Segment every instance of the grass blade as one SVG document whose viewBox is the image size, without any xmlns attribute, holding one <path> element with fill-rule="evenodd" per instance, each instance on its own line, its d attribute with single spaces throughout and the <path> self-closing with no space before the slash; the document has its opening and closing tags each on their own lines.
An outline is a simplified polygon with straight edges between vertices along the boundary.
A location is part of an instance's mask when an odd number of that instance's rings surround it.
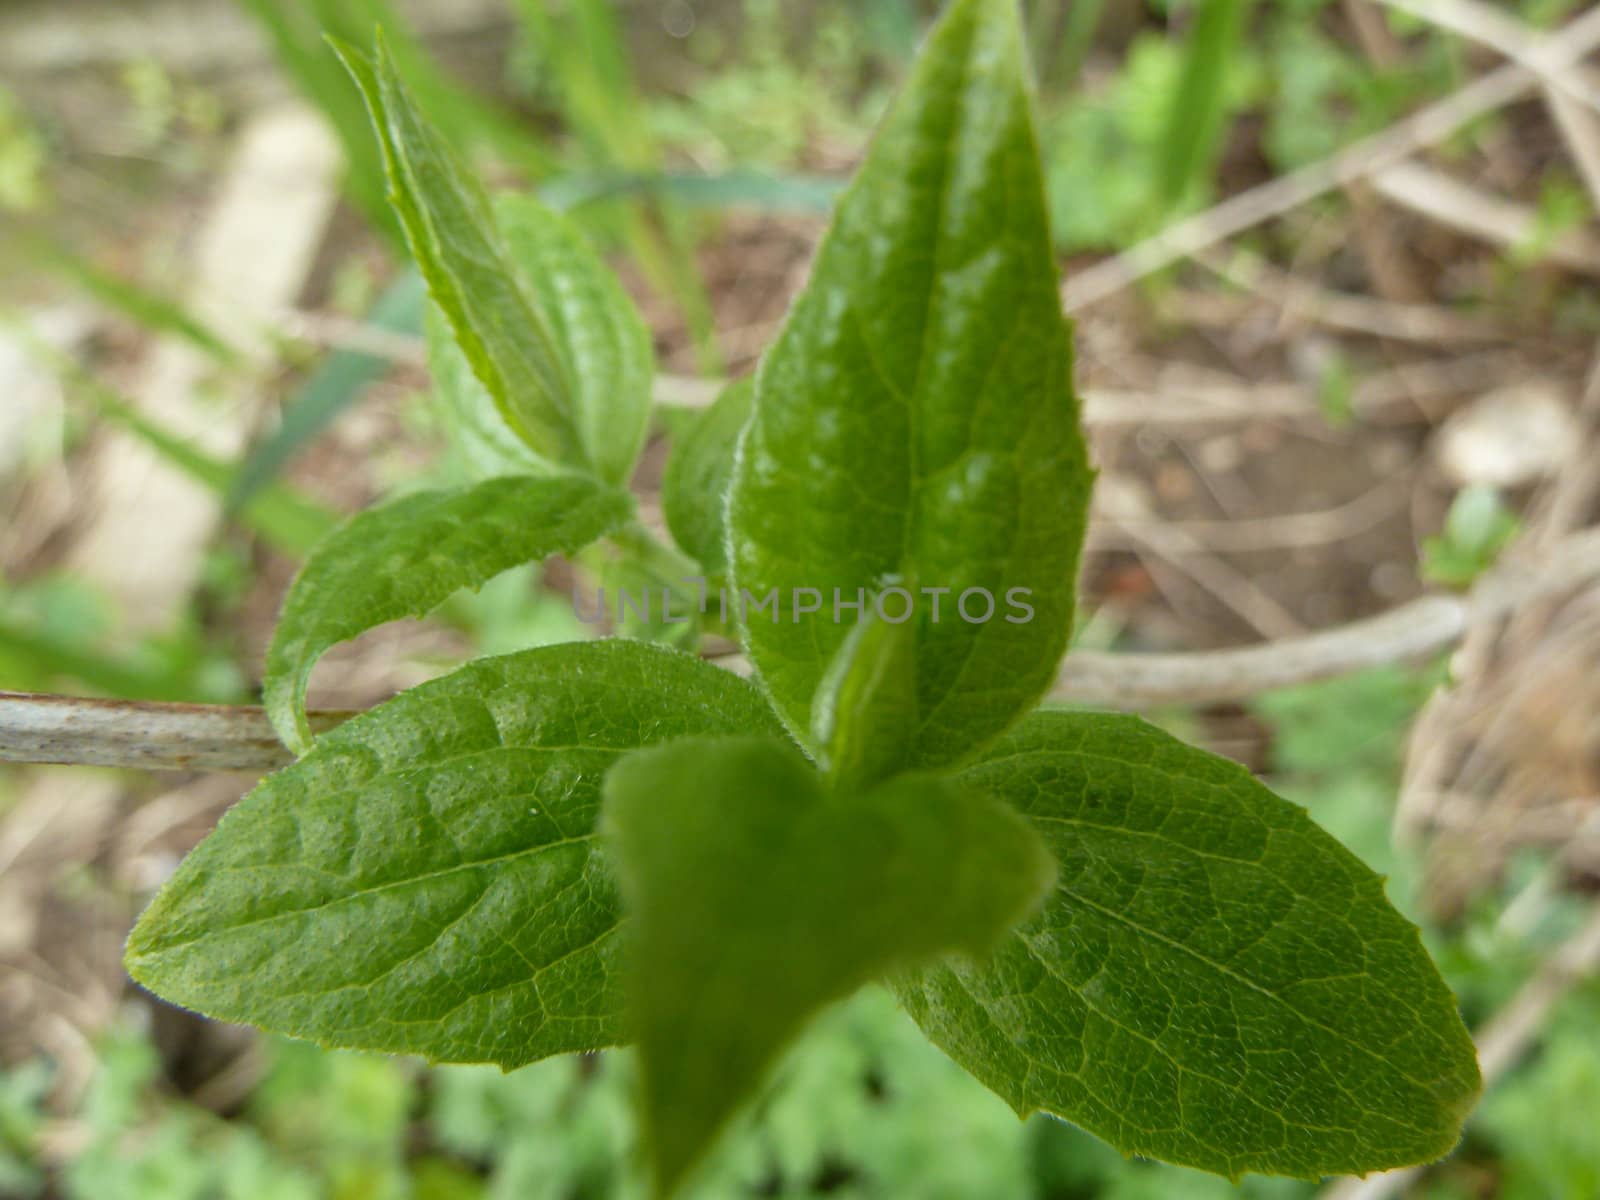
<svg viewBox="0 0 1600 1200">
<path fill-rule="evenodd" d="M 367 387 L 388 372 L 394 365 L 388 359 L 356 350 L 338 350 L 330 354 L 284 409 L 280 425 L 270 436 L 256 443 L 239 464 L 225 499 L 225 513 L 231 517 L 241 512 L 275 479 L 289 461 L 319 435 L 349 406 L 363 395 Z M 421 276 L 413 269 L 408 270 L 379 297 L 367 320 L 376 329 L 393 333 L 420 334 L 426 295 Z"/>
<path fill-rule="evenodd" d="M 171 299 L 99 268 L 85 257 L 48 238 L 24 236 L 23 247 L 39 265 L 75 285 L 108 308 L 126 317 L 150 332 L 178 337 L 226 366 L 238 360 L 238 351 L 218 334 Z"/>
<path fill-rule="evenodd" d="M 1157 199 L 1163 213 L 1178 207 L 1198 179 L 1209 177 L 1214 167 L 1226 112 L 1226 95 L 1229 69 L 1237 51 L 1248 0 L 1198 0 L 1193 26 L 1187 39 L 1180 83 L 1172 95 L 1158 161 Z"/>
</svg>

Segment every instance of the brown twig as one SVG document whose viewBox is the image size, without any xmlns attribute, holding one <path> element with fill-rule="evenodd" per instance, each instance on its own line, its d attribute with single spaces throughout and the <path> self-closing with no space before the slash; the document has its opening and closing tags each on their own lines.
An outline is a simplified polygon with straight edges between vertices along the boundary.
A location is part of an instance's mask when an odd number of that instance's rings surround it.
<svg viewBox="0 0 1600 1200">
<path fill-rule="evenodd" d="M 1596 112 L 1600 112 L 1600 89 L 1570 69 L 1576 60 L 1560 65 L 1545 60 L 1539 53 L 1539 35 L 1519 21 L 1476 0 L 1376 0 L 1386 6 L 1404 12 L 1487 47 L 1529 70 L 1545 86 Z"/>
<path fill-rule="evenodd" d="M 1509 249 L 1528 245 L 1539 229 L 1540 217 L 1534 209 L 1505 199 L 1419 163 L 1400 163 L 1378 172 L 1372 180 L 1375 190 L 1388 200 L 1444 226 L 1487 243 Z M 1600 274 L 1600 240 L 1582 230 L 1566 230 L 1541 250 L 1540 257 L 1568 269 L 1590 276 Z"/>
<path fill-rule="evenodd" d="M 1600 90 L 1573 69 L 1562 71 L 1539 71 L 1546 104 L 1592 197 L 1600 207 Z M 1536 43 L 1536 34 L 1517 20 L 1477 0 L 1379 0 L 1392 7 L 1406 11 L 1526 64 Z"/>
<path fill-rule="evenodd" d="M 0 761 L 119 767 L 149 770 L 268 770 L 287 764 L 293 757 L 278 739 L 263 710 L 257 707 L 159 703 L 90 699 L 0 691 Z M 311 713 L 313 728 L 319 732 L 338 724 L 353 714 L 345 712 Z"/>
<path fill-rule="evenodd" d="M 1499 618 L 1525 602 L 1568 589 L 1600 574 L 1600 530 L 1589 530 L 1564 540 L 1535 565 L 1515 559 L 1488 575 L 1468 597 L 1429 595 L 1378 616 L 1331 630 L 1240 649 L 1171 654 L 1073 653 L 1063 665 L 1051 698 L 1105 707 L 1133 709 L 1244 698 L 1266 690 L 1328 678 L 1369 667 L 1423 658 L 1451 647 L 1474 622 Z M 152 770 L 268 770 L 288 762 L 260 708 L 92 700 L 0 692 L 0 761 L 112 766 Z M 324 731 L 353 715 L 346 712 L 312 712 L 313 728 Z"/>
<path fill-rule="evenodd" d="M 1315 511 L 1228 520 L 1193 520 L 1163 521 L 1135 516 L 1107 518 L 1096 532 L 1096 543 L 1103 548 L 1129 548 L 1159 527 L 1187 537 L 1197 548 L 1206 552 L 1250 552 L 1291 547 L 1295 548 L 1336 543 L 1373 527 L 1395 512 L 1408 485 L 1402 480 L 1392 480 L 1376 486 L 1349 501 L 1332 508 Z M 1171 547 L 1174 553 L 1183 553 L 1180 547 Z"/>
</svg>

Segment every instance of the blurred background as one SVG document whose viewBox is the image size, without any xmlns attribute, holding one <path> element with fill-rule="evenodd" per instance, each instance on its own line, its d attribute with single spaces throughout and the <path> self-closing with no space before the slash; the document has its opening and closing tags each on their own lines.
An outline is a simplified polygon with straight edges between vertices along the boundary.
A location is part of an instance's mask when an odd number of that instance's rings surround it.
<svg viewBox="0 0 1600 1200">
<path fill-rule="evenodd" d="M 1429 591 L 1468 596 L 1464 637 L 1373 639 L 1365 668 L 1326 681 L 1147 715 L 1261 773 L 1388 877 L 1390 897 L 1421 926 L 1478 1037 L 1490 1087 L 1456 1154 L 1423 1174 L 1339 1184 L 1223 1180 L 1125 1159 L 1070 1126 L 1040 1116 L 1023 1122 L 927 1044 L 884 994 L 869 990 L 820 1021 L 706 1176 L 704 1197 L 1156 1198 L 1371 1196 L 1600 1198 L 1600 596 L 1593 574 L 1600 417 L 1600 75 L 1583 64 L 1600 39 L 1600 10 L 1557 0 L 1027 0 L 1051 203 L 1100 476 L 1079 645 L 1116 651 L 1203 650 L 1290 639 L 1389 611 Z M 367 42 L 380 22 L 429 113 L 498 186 L 532 188 L 575 215 L 610 257 L 653 326 L 662 372 L 657 432 L 636 484 L 650 516 L 670 436 L 725 377 L 748 371 L 780 321 L 844 179 L 937 5 L 912 0 L 3 0 L 0 25 L 0 689 L 247 704 L 282 592 L 306 548 L 341 515 L 456 472 L 428 398 L 419 289 L 389 217 L 366 119 L 321 33 Z M 0 1198 L 589 1198 L 638 1196 L 627 1052 L 549 1061 L 514 1073 L 334 1052 L 204 1021 L 140 994 L 120 970 L 120 946 L 136 912 L 251 779 L 0 767 Z M 428 620 L 379 629 L 328 656 L 312 701 L 365 707 L 476 654 L 580 637 L 560 563 L 512 572 Z"/>
</svg>

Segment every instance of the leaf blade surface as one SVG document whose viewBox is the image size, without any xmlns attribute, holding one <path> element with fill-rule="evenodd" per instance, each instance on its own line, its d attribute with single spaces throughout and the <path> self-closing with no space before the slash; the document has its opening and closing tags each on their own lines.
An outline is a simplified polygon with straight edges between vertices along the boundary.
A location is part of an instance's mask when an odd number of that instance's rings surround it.
<svg viewBox="0 0 1600 1200">
<path fill-rule="evenodd" d="M 673 448 L 662 483 L 663 512 L 675 541 L 713 576 L 727 571 L 726 506 L 738 440 L 754 404 L 754 380 L 748 376 L 728 384 Z"/>
<path fill-rule="evenodd" d="M 335 48 L 363 95 L 383 154 L 391 201 L 433 300 L 446 316 L 462 351 L 510 427 L 546 462 L 571 467 L 590 466 L 575 420 L 571 382 L 552 335 L 509 264 L 509 255 L 483 187 L 414 103 L 381 40 L 374 60 L 335 40 Z"/>
<path fill-rule="evenodd" d="M 551 1054 L 594 1049 L 623 1039 L 617 904 L 611 869 L 593 834 L 602 776 L 624 753 L 674 737 L 777 731 L 770 713 L 753 686 L 690 655 L 619 640 L 548 647 L 479 661 L 406 693 L 322 736 L 308 756 L 266 780 L 230 811 L 154 900 L 131 934 L 125 959 L 134 978 L 166 999 L 223 1020 L 242 1022 L 336 1046 L 514 1067 Z"/>
<path fill-rule="evenodd" d="M 743 1100 L 755 1090 L 774 1058 L 817 1010 L 883 973 L 950 951 L 981 955 L 1034 906 L 1049 887 L 1054 868 L 1037 835 L 1005 806 L 932 777 L 906 776 L 862 793 L 833 793 L 795 749 L 770 738 L 699 739 L 671 743 L 630 756 L 608 775 L 603 823 L 616 853 L 620 884 L 633 928 L 632 1010 L 640 1049 L 647 1148 L 661 1192 L 671 1192 Z"/>
<path fill-rule="evenodd" d="M 1021 1112 L 1044 1109 L 1078 1123 L 1122 1150 L 1236 1177 L 1248 1171 L 1305 1177 L 1370 1171 L 1436 1159 L 1452 1148 L 1480 1084 L 1472 1042 L 1414 927 L 1388 905 L 1381 880 L 1295 806 L 1276 797 L 1239 766 L 1192 748 L 1132 717 L 1043 711 L 1023 722 L 960 778 L 1012 803 L 1045 837 L 1062 868 L 1057 890 L 1040 915 L 1019 929 L 986 965 L 934 967 L 901 988 L 902 999 L 932 1040 Z"/>
<path fill-rule="evenodd" d="M 327 648 L 391 620 L 427 614 L 460 588 L 479 586 L 507 569 L 557 553 L 572 553 L 623 524 L 633 512 L 630 497 L 585 475 L 501 476 L 466 488 L 419 492 L 357 514 L 318 545 L 291 585 L 266 656 L 264 694 L 269 717 L 287 743 L 299 752 L 310 746 L 310 731 L 304 715 L 304 698 L 314 665 Z"/>
<path fill-rule="evenodd" d="M 600 477 L 621 484 L 628 480 L 647 432 L 654 364 L 651 335 L 626 291 L 573 222 L 524 193 L 499 196 L 493 207 L 512 262 L 526 283 L 528 296 L 550 333 L 571 384 L 572 404 L 580 440 Z"/>
<path fill-rule="evenodd" d="M 813 695 L 849 625 L 829 609 L 806 620 L 789 620 L 790 599 L 799 589 L 818 588 L 827 602 L 884 594 L 893 620 L 905 603 L 887 589 L 903 587 L 915 601 L 917 728 L 906 766 L 935 766 L 961 760 L 1017 719 L 1044 693 L 1068 641 L 1090 478 L 1073 387 L 1071 332 L 1061 313 L 1017 16 L 1011 0 L 957 0 L 935 31 L 834 217 L 804 290 L 757 374 L 755 412 L 743 442 L 729 502 L 734 581 L 758 599 L 776 588 L 782 618 L 747 617 L 745 641 L 777 708 L 798 738 L 807 736 Z M 1028 591 L 1031 617 L 1005 604 L 1012 588 Z M 970 623 L 955 610 L 969 590 Z"/>
</svg>

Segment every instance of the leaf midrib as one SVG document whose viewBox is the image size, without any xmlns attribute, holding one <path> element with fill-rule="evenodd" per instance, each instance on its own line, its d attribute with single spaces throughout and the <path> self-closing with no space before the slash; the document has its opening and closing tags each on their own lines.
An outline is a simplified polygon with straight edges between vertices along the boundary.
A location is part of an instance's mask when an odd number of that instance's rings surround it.
<svg viewBox="0 0 1600 1200">
<path fill-rule="evenodd" d="M 587 833 L 542 843 L 471 862 L 466 862 L 344 893 L 314 905 L 286 909 L 205 931 L 197 935 L 140 952 L 136 957 L 145 958 L 199 944 L 210 938 L 234 933 L 273 921 L 315 913 L 348 901 L 415 884 L 421 884 L 459 872 L 484 868 L 562 847 L 594 841 L 599 835 L 592 830 Z M 358 788 L 363 789 L 388 780 L 397 780 L 416 772 L 434 772 L 441 768 L 486 755 L 506 753 L 558 753 L 586 752 L 617 757 L 627 753 L 627 749 L 577 744 L 541 745 L 501 745 L 487 747 L 427 763 L 411 765 L 400 770 L 379 772 L 362 781 Z M 307 864 L 256 863 L 252 864 L 225 864 L 212 868 L 218 873 L 241 873 L 264 870 L 307 869 Z"/>
<path fill-rule="evenodd" d="M 176 951 L 216 938 L 285 919 L 310 915 L 359 899 L 414 885 L 422 885 L 460 872 L 480 870 L 568 846 L 594 841 L 599 835 L 591 833 L 544 843 L 473 862 L 460 863 L 421 874 L 349 891 L 314 905 L 284 909 L 250 919 L 207 930 L 196 936 L 166 943 L 159 947 L 139 952 L 135 957 L 145 958 Z M 282 871 L 285 864 L 253 864 L 246 866 L 229 865 L 213 869 L 219 874 L 265 870 Z M 289 864 L 298 870 L 303 864 Z"/>
</svg>

